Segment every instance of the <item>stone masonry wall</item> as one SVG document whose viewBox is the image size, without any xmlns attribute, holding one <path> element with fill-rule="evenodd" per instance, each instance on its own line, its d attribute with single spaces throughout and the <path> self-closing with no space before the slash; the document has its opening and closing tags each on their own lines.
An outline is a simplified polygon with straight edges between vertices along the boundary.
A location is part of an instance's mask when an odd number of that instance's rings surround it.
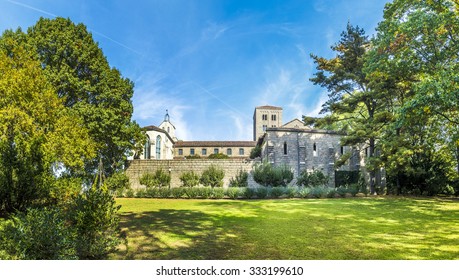
<svg viewBox="0 0 459 280">
<path fill-rule="evenodd" d="M 126 173 L 130 179 L 131 187 L 135 189 L 144 187 L 139 182 L 139 178 L 146 173 L 154 173 L 157 169 L 162 169 L 168 173 L 170 169 L 171 181 L 171 187 L 180 187 L 181 185 L 180 176 L 187 171 L 193 171 L 198 174 L 202 174 L 202 172 L 210 166 L 213 165 L 220 167 L 225 171 L 224 184 L 224 188 L 228 187 L 230 179 L 236 176 L 237 172 L 240 170 L 246 171 L 250 173 L 251 170 L 256 161 L 253 161 L 245 159 L 197 159 L 179 160 L 130 160 L 126 169 Z M 253 180 L 252 176 L 249 174 L 249 185 L 252 186 L 258 185 Z"/>
</svg>

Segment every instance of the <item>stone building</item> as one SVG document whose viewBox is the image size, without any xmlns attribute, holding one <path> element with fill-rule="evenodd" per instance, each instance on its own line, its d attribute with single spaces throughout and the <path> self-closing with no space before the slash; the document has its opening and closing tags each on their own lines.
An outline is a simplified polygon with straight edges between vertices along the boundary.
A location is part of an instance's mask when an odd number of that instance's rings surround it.
<svg viewBox="0 0 459 280">
<path fill-rule="evenodd" d="M 158 127 L 152 125 L 144 128 L 148 137 L 144 152 L 140 155 L 139 160 L 151 160 L 142 163 L 134 161 L 130 163 L 127 172 L 136 178 L 144 171 L 152 171 L 159 166 L 166 168 L 177 183 L 181 172 L 185 170 L 194 170 L 198 172 L 210 164 L 217 164 L 229 172 L 224 180 L 228 182 L 231 174 L 235 174 L 238 167 L 249 172 L 255 162 L 248 160 L 251 150 L 258 145 L 261 149 L 261 160 L 265 160 L 276 166 L 286 165 L 290 167 L 294 174 L 295 179 L 304 170 L 310 172 L 318 169 L 331 178 L 330 183 L 333 184 L 335 175 L 335 161 L 345 153 L 351 153 L 351 157 L 339 170 L 355 171 L 360 169 L 362 158 L 354 147 L 344 147 L 340 145 L 341 134 L 334 131 L 320 130 L 307 127 L 300 119 L 294 119 L 282 125 L 283 108 L 274 106 L 266 105 L 255 108 L 253 118 L 253 141 L 186 141 L 178 140 L 175 136 L 175 127 L 170 121 L 169 113 L 166 113 L 164 120 Z M 229 160 L 222 160 L 212 161 L 207 158 L 212 154 L 228 154 Z M 187 156 L 198 156 L 203 160 L 199 161 L 185 160 Z"/>
<path fill-rule="evenodd" d="M 222 154 L 226 155 L 231 158 L 248 158 L 252 149 L 256 146 L 256 141 L 179 141 L 175 143 L 174 150 L 174 159 L 182 159 L 188 156 L 194 156 L 207 157 L 212 154 Z"/>
</svg>

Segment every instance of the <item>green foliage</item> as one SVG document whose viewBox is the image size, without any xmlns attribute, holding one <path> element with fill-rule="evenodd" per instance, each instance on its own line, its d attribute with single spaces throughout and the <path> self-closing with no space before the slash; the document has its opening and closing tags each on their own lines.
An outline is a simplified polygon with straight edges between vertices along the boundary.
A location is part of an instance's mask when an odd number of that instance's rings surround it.
<svg viewBox="0 0 459 280">
<path fill-rule="evenodd" d="M 285 186 L 293 180 L 293 172 L 289 168 L 289 167 L 285 165 L 277 167 L 272 166 L 269 162 L 264 161 L 264 162 L 255 165 L 253 171 L 252 169 L 252 174 L 255 181 L 256 182 L 266 187 L 271 186 L 271 187 L 276 186 Z"/>
<path fill-rule="evenodd" d="M 358 183 L 360 178 L 360 171 L 336 171 L 335 174 L 335 185 L 338 187 L 350 184 Z"/>
<path fill-rule="evenodd" d="M 171 193 L 172 197 L 176 199 L 181 198 L 185 195 L 185 189 L 181 187 L 177 188 L 173 188 L 171 189 Z"/>
<path fill-rule="evenodd" d="M 193 155 L 190 155 L 184 157 L 187 159 L 201 159 L 201 156 L 197 154 Z"/>
<path fill-rule="evenodd" d="M 259 187 L 255 189 L 255 193 L 257 198 L 259 199 L 263 199 L 267 197 L 268 195 L 268 189 L 265 187 Z"/>
<path fill-rule="evenodd" d="M 225 190 L 222 188 L 212 188 L 214 189 L 210 189 L 212 190 L 212 194 L 211 198 L 216 199 L 223 199 L 225 195 Z"/>
<path fill-rule="evenodd" d="M 170 185 L 171 177 L 167 172 L 162 169 L 157 169 L 154 174 L 150 173 L 146 173 L 142 175 L 139 179 L 140 184 L 144 185 L 148 188 L 157 187 L 162 188 L 160 187 L 165 187 Z"/>
<path fill-rule="evenodd" d="M 52 171 L 54 166 L 61 166 L 69 170 L 80 170 L 84 162 L 94 156 L 94 144 L 89 138 L 81 120 L 63 105 L 63 101 L 56 96 L 55 89 L 47 81 L 39 62 L 30 58 L 35 56 L 24 47 L 20 45 L 21 41 L 18 34 L 6 31 L 0 38 L 0 184 L 0 212 L 11 213 L 15 211 L 23 211 L 34 204 L 46 201 L 49 197 L 50 189 L 53 185 L 54 175 Z"/>
<path fill-rule="evenodd" d="M 75 232 L 75 245 L 76 253 L 79 259 L 105 259 L 109 253 L 114 252 L 120 242 L 119 233 L 120 235 L 118 211 L 121 206 L 117 206 L 113 196 L 102 190 L 93 187 L 87 190 L 75 197 L 74 202 L 69 207 L 68 219 L 70 226 Z"/>
<path fill-rule="evenodd" d="M 62 213 L 61 209 L 51 208 L 44 208 L 42 209 L 31 209 L 26 213 L 19 213 L 13 216 L 5 225 L 0 234 L 0 250 L 5 252 L 7 258 L 14 259 L 37 260 L 49 260 L 76 259 L 77 257 L 74 245 L 75 236 L 72 228 L 67 227 L 65 219 Z"/>
<path fill-rule="evenodd" d="M 223 169 L 219 167 L 212 165 L 205 170 L 204 170 L 201 176 L 200 182 L 205 186 L 209 186 L 213 188 L 216 187 L 222 187 L 223 185 L 223 179 L 225 174 Z"/>
<path fill-rule="evenodd" d="M 254 188 L 246 187 L 247 188 L 243 188 L 242 196 L 246 199 L 250 199 L 253 198 L 256 194 L 256 190 Z"/>
<path fill-rule="evenodd" d="M 188 172 L 184 172 L 180 177 L 181 182 L 184 187 L 192 187 L 197 186 L 200 182 L 200 176 L 193 171 L 186 171 Z"/>
<path fill-rule="evenodd" d="M 287 187 L 284 191 L 285 194 L 287 198 L 292 198 L 296 197 L 299 193 L 299 189 L 295 187 Z"/>
<path fill-rule="evenodd" d="M 285 188 L 283 187 L 274 187 L 270 189 L 270 196 L 273 198 L 278 198 L 282 196 L 283 194 L 284 196 Z"/>
<path fill-rule="evenodd" d="M 228 155 L 220 153 L 216 153 L 218 154 L 212 154 L 207 157 L 210 159 L 228 159 L 229 157 Z"/>
<path fill-rule="evenodd" d="M 240 195 L 241 197 L 242 191 L 240 188 L 236 187 L 234 187 L 226 189 L 226 195 L 231 199 L 238 199 Z"/>
<path fill-rule="evenodd" d="M 302 198 L 308 198 L 310 196 L 311 192 L 311 188 L 307 187 L 305 188 L 300 188 L 299 191 L 299 196 Z"/>
<path fill-rule="evenodd" d="M 123 78 L 117 69 L 111 68 L 101 49 L 83 24 L 75 24 L 68 19 L 58 17 L 54 19 L 41 18 L 34 26 L 29 28 L 26 36 L 27 44 L 38 58 L 47 81 L 56 89 L 57 95 L 74 114 L 83 120 L 84 127 L 89 133 L 90 138 L 96 143 L 97 157 L 84 160 L 87 177 L 96 170 L 100 159 L 102 159 L 105 173 L 109 176 L 116 170 L 120 170 L 127 156 L 134 150 L 140 151 L 145 137 L 137 123 L 131 121 L 133 107 L 131 99 L 133 95 L 133 84 L 130 80 Z M 67 146 L 75 143 L 69 142 Z"/>
<path fill-rule="evenodd" d="M 315 170 L 311 172 L 306 171 L 308 170 L 303 170 L 300 175 L 297 179 L 297 185 L 299 186 L 312 187 L 316 187 L 328 185 L 329 177 L 325 176 L 322 171 L 319 170 Z"/>
<path fill-rule="evenodd" d="M 186 188 L 185 191 L 185 197 L 189 198 L 190 199 L 194 199 L 199 197 L 200 193 L 200 188 L 194 187 L 190 187 L 192 188 Z"/>
<path fill-rule="evenodd" d="M 309 195 L 314 198 L 323 198 L 327 197 L 327 195 L 329 191 L 330 188 L 324 187 L 313 187 L 312 189 L 311 187 L 310 193 Z"/>
<path fill-rule="evenodd" d="M 247 171 L 239 170 L 237 174 L 234 178 L 231 178 L 229 183 L 229 187 L 248 187 L 248 175 L 249 175 Z"/>
<path fill-rule="evenodd" d="M 116 171 L 109 177 L 104 181 L 104 187 L 108 189 L 110 191 L 114 192 L 127 189 L 130 187 L 129 177 L 122 171 Z"/>
<path fill-rule="evenodd" d="M 261 146 L 257 145 L 251 150 L 250 155 L 250 159 L 254 159 L 262 156 L 261 155 L 262 150 Z"/>
</svg>

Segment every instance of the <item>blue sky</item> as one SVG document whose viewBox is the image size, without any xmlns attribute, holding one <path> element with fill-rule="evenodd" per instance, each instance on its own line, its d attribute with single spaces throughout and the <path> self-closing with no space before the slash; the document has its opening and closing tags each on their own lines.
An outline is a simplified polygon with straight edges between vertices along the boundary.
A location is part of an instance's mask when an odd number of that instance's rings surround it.
<svg viewBox="0 0 459 280">
<path fill-rule="evenodd" d="M 337 42 L 348 21 L 365 29 L 368 36 L 374 34 L 377 23 L 381 21 L 386 0 L 266 0 L 252 1 L 196 0 L 123 0 L 113 1 L 91 0 L 72 1 L 66 0 L 0 0 L 0 30 L 21 28 L 25 30 L 36 23 L 40 17 L 52 18 L 58 16 L 69 18 L 76 23 L 84 23 L 101 47 L 111 66 L 120 70 L 123 76 L 134 82 L 134 118 L 141 126 L 159 125 L 168 108 L 172 123 L 177 127 L 177 136 L 184 140 L 252 140 L 252 117 L 255 106 L 268 105 L 284 107 L 283 123 L 305 115 L 317 116 L 322 103 L 326 100 L 327 92 L 309 81 L 316 70 L 309 53 L 327 57 L 334 56 L 329 47 Z"/>
</svg>

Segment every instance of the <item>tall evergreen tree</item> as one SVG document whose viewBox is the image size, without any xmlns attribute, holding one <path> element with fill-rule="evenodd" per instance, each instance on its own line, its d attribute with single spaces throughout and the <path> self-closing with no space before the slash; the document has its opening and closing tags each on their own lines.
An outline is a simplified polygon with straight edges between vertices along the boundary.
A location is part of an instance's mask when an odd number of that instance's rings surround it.
<svg viewBox="0 0 459 280">
<path fill-rule="evenodd" d="M 383 97 L 384 91 L 376 91 L 372 86 L 371 80 L 364 70 L 367 49 L 370 47 L 370 42 L 363 29 L 348 24 L 346 30 L 341 35 L 340 41 L 331 48 L 338 54 L 334 58 L 328 59 L 314 55 L 310 55 L 316 64 L 317 71 L 310 80 L 316 85 L 320 85 L 328 90 L 329 98 L 323 106 L 321 113 L 331 113 L 321 119 L 304 118 L 306 122 L 310 124 L 315 123 L 318 127 L 333 123 L 339 123 L 339 127 L 347 133 L 342 139 L 342 145 L 360 146 L 368 151 L 367 167 L 370 175 L 370 193 L 375 194 L 375 177 L 376 171 L 380 164 L 376 155 L 377 139 L 382 128 L 390 118 L 390 114 L 385 109 L 386 104 Z M 346 158 L 340 161 L 344 162 Z"/>
</svg>

